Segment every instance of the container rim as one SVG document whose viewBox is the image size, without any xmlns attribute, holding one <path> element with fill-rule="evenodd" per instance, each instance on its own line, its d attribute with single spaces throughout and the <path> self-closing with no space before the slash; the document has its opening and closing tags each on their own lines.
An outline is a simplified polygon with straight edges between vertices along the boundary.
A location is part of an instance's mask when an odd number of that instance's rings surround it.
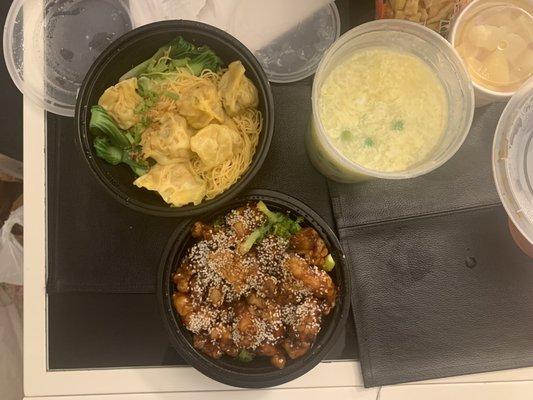
<svg viewBox="0 0 533 400">
<path fill-rule="evenodd" d="M 332 313 L 328 326 L 323 328 L 323 336 L 318 338 L 313 344 L 308 356 L 292 361 L 283 369 L 279 370 L 272 367 L 269 372 L 253 374 L 226 369 L 216 360 L 208 358 L 195 349 L 179 328 L 181 324 L 173 309 L 169 285 L 170 277 L 174 267 L 173 261 L 184 251 L 190 238 L 190 227 L 195 220 L 194 218 L 182 221 L 171 236 L 162 254 L 156 283 L 159 308 L 162 320 L 172 345 L 180 355 L 191 365 L 205 375 L 222 383 L 237 387 L 248 388 L 262 388 L 276 386 L 300 377 L 321 362 L 335 342 L 346 322 L 350 307 L 350 293 L 351 285 L 350 272 L 340 243 L 336 235 L 323 218 L 302 202 L 286 194 L 270 190 L 258 189 L 248 191 L 220 209 L 201 217 L 206 218 L 213 217 L 220 213 L 250 201 L 262 200 L 269 204 L 294 213 L 303 216 L 310 226 L 315 227 L 330 246 L 330 250 L 336 253 L 337 286 L 340 294 L 337 304 Z"/>
<path fill-rule="evenodd" d="M 522 207 L 519 202 L 510 183 L 509 184 L 507 151 L 508 153 L 510 127 L 516 122 L 516 116 L 520 113 L 525 102 L 533 97 L 533 76 L 519 89 L 506 106 L 501 116 L 496 129 L 493 142 L 492 157 L 492 167 L 494 179 L 497 191 L 504 207 L 513 224 L 516 228 L 529 243 L 533 246 L 533 237 L 530 232 L 526 232 L 524 219 L 519 220 L 517 214 Z M 506 156 L 505 158 L 501 157 L 502 151 Z M 528 168 L 525 164 L 522 168 Z"/>
<path fill-rule="evenodd" d="M 91 66 L 83 82 L 78 95 L 76 107 L 76 121 L 78 132 L 78 138 L 81 150 L 89 168 L 98 181 L 115 200 L 131 209 L 145 214 L 163 217 L 187 217 L 208 212 L 220 206 L 233 198 L 245 188 L 258 172 L 267 157 L 274 131 L 274 102 L 270 84 L 264 71 L 255 57 L 242 43 L 229 34 L 213 26 L 196 21 L 180 20 L 171 20 L 151 23 L 132 30 L 128 32 L 110 44 Z M 89 98 L 100 73 L 109 63 L 109 57 L 126 45 L 140 39 L 143 35 L 165 31 L 188 32 L 202 31 L 202 34 L 215 37 L 234 49 L 238 53 L 240 58 L 245 59 L 251 64 L 258 79 L 260 100 L 264 102 L 265 112 L 263 116 L 263 130 L 253 159 L 249 167 L 237 181 L 223 193 L 210 200 L 205 200 L 198 205 L 186 205 L 182 207 L 172 207 L 168 205 L 150 205 L 131 198 L 110 182 L 104 171 L 98 166 L 93 149 L 89 141 L 90 135 L 88 128 L 89 110 Z"/>
<path fill-rule="evenodd" d="M 463 61 L 449 42 L 440 35 L 430 29 L 410 21 L 383 19 L 364 23 L 344 33 L 327 51 L 321 61 L 317 70 L 312 90 L 313 118 L 317 125 L 317 137 L 338 159 L 346 168 L 371 177 L 387 179 L 403 179 L 417 177 L 428 173 L 440 167 L 456 154 L 467 138 L 474 116 L 475 107 L 474 92 L 471 80 L 467 72 Z M 448 156 L 444 157 L 438 162 L 432 163 L 425 168 L 413 173 L 410 169 L 394 172 L 385 172 L 369 169 L 349 159 L 333 146 L 330 139 L 325 133 L 325 129 L 321 120 L 318 106 L 319 92 L 319 85 L 317 77 L 324 73 L 326 64 L 333 53 L 348 42 L 368 33 L 381 31 L 395 31 L 414 35 L 426 42 L 429 37 L 436 41 L 434 45 L 449 53 L 451 58 L 457 63 L 458 72 L 461 76 L 461 81 L 465 87 L 467 96 L 465 100 L 467 108 L 467 114 L 465 120 L 467 128 L 462 135 L 448 151 Z"/>
</svg>

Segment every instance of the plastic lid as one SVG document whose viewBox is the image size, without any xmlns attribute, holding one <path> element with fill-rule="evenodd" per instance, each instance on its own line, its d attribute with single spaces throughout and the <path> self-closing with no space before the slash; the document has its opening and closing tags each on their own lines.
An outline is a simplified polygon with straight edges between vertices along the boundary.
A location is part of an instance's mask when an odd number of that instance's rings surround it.
<svg viewBox="0 0 533 400">
<path fill-rule="evenodd" d="M 512 98 L 503 112 L 496 130 L 493 149 L 493 165 L 496 185 L 504 206 L 514 224 L 521 233 L 533 244 L 533 78 L 531 78 L 524 85 Z"/>
<path fill-rule="evenodd" d="M 464 26 L 458 29 L 458 36 L 455 44 L 457 49 L 465 61 L 474 80 L 479 84 L 489 89 L 501 92 L 514 92 L 532 75 L 533 61 L 533 51 L 530 47 L 533 43 L 533 17 L 520 2 L 513 3 L 493 2 L 478 2 L 470 11 L 471 15 L 465 16 Z"/>
<path fill-rule="evenodd" d="M 48 111 L 65 116 L 73 116 L 78 90 L 90 66 L 102 51 L 114 40 L 135 27 L 160 20 L 171 19 L 185 19 L 196 20 L 212 24 L 233 34 L 253 51 L 272 82 L 289 82 L 302 79 L 314 73 L 324 52 L 339 37 L 340 25 L 338 11 L 332 0 L 271 0 L 267 2 L 260 0 L 131 0 L 48 0 L 45 7 L 43 0 L 14 0 L 6 19 L 3 43 L 5 61 L 11 77 L 21 92 Z"/>
<path fill-rule="evenodd" d="M 228 32 L 236 37 L 254 53 L 263 67 L 271 82 L 286 83 L 303 79 L 311 75 L 315 72 L 324 53 L 340 35 L 340 20 L 336 4 L 329 0 L 240 0 L 229 23 Z"/>
<path fill-rule="evenodd" d="M 77 93 L 87 71 L 93 62 L 108 44 L 132 28 L 128 7 L 122 0 L 54 0 L 46 2 L 46 8 L 41 0 L 14 0 L 7 17 L 4 29 L 4 56 L 8 70 L 17 87 L 27 96 L 50 112 L 66 116 L 73 116 Z"/>
</svg>

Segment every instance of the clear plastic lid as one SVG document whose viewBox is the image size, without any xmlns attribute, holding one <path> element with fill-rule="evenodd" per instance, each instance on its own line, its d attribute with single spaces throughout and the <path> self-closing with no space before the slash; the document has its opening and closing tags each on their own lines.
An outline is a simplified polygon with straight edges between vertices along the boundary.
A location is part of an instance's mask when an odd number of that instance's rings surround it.
<svg viewBox="0 0 533 400">
<path fill-rule="evenodd" d="M 315 72 L 322 57 L 326 51 L 340 35 L 340 20 L 336 4 L 330 0 L 241 0 L 237 6 L 229 24 L 228 31 L 242 42 L 255 54 L 269 78 L 271 82 L 286 83 L 303 79 L 311 75 Z"/>
<path fill-rule="evenodd" d="M 533 78 L 530 78 L 524 85 L 512 98 L 504 110 L 496 130 L 493 151 L 493 166 L 496 184 L 499 193 L 503 204 L 512 221 L 519 231 L 533 244 Z"/>
<path fill-rule="evenodd" d="M 99 54 L 114 40 L 131 29 L 133 25 L 129 13 L 129 8 L 123 0 L 14 0 L 7 17 L 4 29 L 4 55 L 9 73 L 18 88 L 27 96 L 47 110 L 60 115 L 73 116 L 77 93 L 87 71 Z"/>
<path fill-rule="evenodd" d="M 48 111 L 65 116 L 73 116 L 78 92 L 86 73 L 99 54 L 113 41 L 133 28 L 159 20 L 178 19 L 196 20 L 214 25 L 234 35 L 253 51 L 273 82 L 289 82 L 302 79 L 314 73 L 324 52 L 339 37 L 340 27 L 338 11 L 332 0 L 128 0 L 14 0 L 6 20 L 3 40 L 5 61 L 11 77 L 21 92 Z"/>
</svg>

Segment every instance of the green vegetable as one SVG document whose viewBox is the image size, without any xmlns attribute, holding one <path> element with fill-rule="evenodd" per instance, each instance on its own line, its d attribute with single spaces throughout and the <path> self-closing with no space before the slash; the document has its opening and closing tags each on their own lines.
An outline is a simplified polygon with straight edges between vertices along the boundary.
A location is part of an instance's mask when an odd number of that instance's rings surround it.
<svg viewBox="0 0 533 400">
<path fill-rule="evenodd" d="M 391 125 L 392 130 L 398 131 L 402 131 L 404 128 L 404 121 L 399 119 L 397 119 L 393 121 Z"/>
<path fill-rule="evenodd" d="M 132 170 L 137 176 L 141 176 L 147 173 L 149 169 L 149 165 L 143 160 L 139 156 L 137 152 L 131 151 L 124 151 L 123 155 L 122 162 L 129 165 Z"/>
<path fill-rule="evenodd" d="M 354 139 L 354 136 L 352 132 L 348 130 L 344 130 L 341 134 L 341 140 L 346 141 L 350 141 Z"/>
<path fill-rule="evenodd" d="M 293 220 L 283 213 L 270 211 L 265 203 L 260 200 L 257 204 L 257 209 L 267 216 L 267 222 L 259 228 L 255 230 L 240 244 L 238 249 L 241 254 L 247 253 L 252 247 L 256 243 L 261 241 L 270 233 L 280 237 L 287 238 L 296 233 L 301 229 L 300 223 L 303 222 L 303 218 L 300 217 L 295 220 Z"/>
<path fill-rule="evenodd" d="M 148 126 L 141 122 L 133 126 L 130 130 L 132 137 L 133 135 L 133 140 L 134 144 L 140 144 L 141 138 L 142 138 L 142 134 L 146 128 Z"/>
<path fill-rule="evenodd" d="M 237 357 L 237 359 L 241 362 L 248 363 L 252 361 L 254 359 L 255 355 L 244 349 L 242 350 L 241 350 Z"/>
<path fill-rule="evenodd" d="M 176 93 L 168 91 L 166 91 L 162 94 L 165 96 L 173 100 L 179 100 L 180 98 L 180 96 Z"/>
<path fill-rule="evenodd" d="M 273 233 L 278 236 L 282 237 L 287 238 L 296 233 L 301 229 L 300 223 L 303 222 L 303 218 L 300 217 L 293 221 L 288 217 L 274 225 Z"/>
<path fill-rule="evenodd" d="M 276 213 L 269 210 L 265 203 L 263 201 L 259 201 L 257 204 L 257 209 L 263 213 L 267 218 L 269 222 L 273 224 L 277 222 L 281 219 L 280 214 L 283 215 L 280 213 Z"/>
<path fill-rule="evenodd" d="M 303 220 L 303 218 L 298 218 L 295 220 L 293 220 L 283 213 L 279 212 L 273 212 L 269 210 L 265 203 L 260 200 L 257 204 L 257 209 L 267 216 L 268 222 L 272 225 L 271 228 L 272 232 L 276 235 L 286 238 L 293 234 L 297 233 L 301 228 L 300 224 Z"/>
<path fill-rule="evenodd" d="M 132 146 L 138 138 L 139 142 L 141 133 L 135 132 L 133 134 L 130 132 L 124 132 L 118 127 L 102 106 L 92 106 L 91 111 L 90 130 L 96 137 L 94 141 L 94 146 L 96 155 L 112 165 L 117 165 L 120 163 L 124 163 L 130 166 L 134 173 L 139 176 L 143 175 L 148 172 L 149 166 L 140 156 L 140 148 Z"/>
<path fill-rule="evenodd" d="M 268 233 L 272 227 L 272 224 L 267 223 L 255 230 L 242 242 L 238 245 L 238 250 L 240 254 L 245 254 L 249 251 L 256 242 L 261 242 Z"/>
<path fill-rule="evenodd" d="M 151 75 L 164 74 L 170 72 L 175 72 L 177 69 L 187 67 L 196 76 L 200 75 L 203 70 L 208 69 L 216 72 L 222 64 L 221 59 L 207 46 L 197 46 L 185 40 L 181 37 L 178 37 L 161 48 L 149 59 L 138 65 L 129 71 L 120 78 L 121 81 L 134 77 L 138 77 L 142 75 Z"/>
<path fill-rule="evenodd" d="M 322 268 L 324 271 L 328 272 L 332 271 L 335 266 L 335 261 L 333 258 L 331 254 L 328 254 L 325 259 L 325 262 Z"/>
<path fill-rule="evenodd" d="M 95 138 L 94 143 L 94 147 L 96 151 L 97 156 L 103 159 L 107 162 L 112 165 L 116 165 L 122 162 L 123 150 L 114 146 L 110 144 L 108 138 L 99 136 Z"/>
<path fill-rule="evenodd" d="M 224 225 L 225 225 L 225 217 L 222 215 L 218 215 L 213 222 L 213 226 L 216 227 L 220 227 Z"/>
<path fill-rule="evenodd" d="M 367 147 L 372 147 L 374 146 L 374 142 L 373 139 L 369 138 L 366 138 L 364 142 L 364 146 Z"/>
<path fill-rule="evenodd" d="M 96 105 L 91 108 L 91 117 L 89 125 L 91 132 L 96 135 L 102 134 L 107 137 L 112 145 L 122 149 L 131 145 L 130 141 L 124 132 L 120 130 L 112 119 L 103 107 Z"/>
</svg>

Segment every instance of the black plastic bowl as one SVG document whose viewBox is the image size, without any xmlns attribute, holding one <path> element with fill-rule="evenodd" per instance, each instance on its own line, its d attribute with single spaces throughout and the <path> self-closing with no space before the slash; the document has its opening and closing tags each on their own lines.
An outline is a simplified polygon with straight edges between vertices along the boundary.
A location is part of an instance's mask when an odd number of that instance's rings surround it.
<svg viewBox="0 0 533 400">
<path fill-rule="evenodd" d="M 243 363 L 225 356 L 217 360 L 210 358 L 194 348 L 192 342 L 192 335 L 183 325 L 172 304 L 172 296 L 174 289 L 172 278 L 184 254 L 194 241 L 189 231 L 196 219 L 189 219 L 181 224 L 172 235 L 161 259 L 157 283 L 157 292 L 162 318 L 172 344 L 183 359 L 205 375 L 215 380 L 228 385 L 246 388 L 261 388 L 279 385 L 300 377 L 318 364 L 326 355 L 338 337 L 346 322 L 349 310 L 350 277 L 339 241 L 331 229 L 323 219 L 303 203 L 282 193 L 264 190 L 254 190 L 228 204 L 217 211 L 201 217 L 205 222 L 210 221 L 233 208 L 243 205 L 250 201 L 263 200 L 271 209 L 281 211 L 305 218 L 304 225 L 314 227 L 325 241 L 336 262 L 336 266 L 330 275 L 338 288 L 338 296 L 335 308 L 324 320 L 322 328 L 314 344 L 307 354 L 297 360 L 288 360 L 284 369 L 280 370 L 271 366 L 268 357 L 256 357 L 251 363 Z"/>
<path fill-rule="evenodd" d="M 246 186 L 259 170 L 267 154 L 272 139 L 274 111 L 272 94 L 268 80 L 261 66 L 253 55 L 245 46 L 232 36 L 212 26 L 192 21 L 177 20 L 153 23 L 134 30 L 124 35 L 111 44 L 98 58 L 88 72 L 79 92 L 76 109 L 76 117 L 80 143 L 84 156 L 97 179 L 115 199 L 132 209 L 151 215 L 175 217 L 191 216 L 208 212 L 222 205 L 237 195 Z M 120 77 L 134 66 L 149 58 L 161 47 L 179 35 L 188 41 L 200 45 L 208 45 L 226 64 L 239 59 L 246 69 L 246 74 L 257 87 L 259 95 L 259 108 L 263 115 L 263 127 L 255 155 L 249 168 L 237 182 L 225 192 L 211 200 L 204 201 L 197 206 L 191 205 L 175 208 L 164 202 L 158 193 L 139 188 L 133 185 L 135 177 L 131 170 L 125 165 L 112 166 L 96 156 L 93 145 L 93 135 L 89 132 L 90 108 L 97 103 L 99 98 L 105 89 L 117 83 Z"/>
</svg>

